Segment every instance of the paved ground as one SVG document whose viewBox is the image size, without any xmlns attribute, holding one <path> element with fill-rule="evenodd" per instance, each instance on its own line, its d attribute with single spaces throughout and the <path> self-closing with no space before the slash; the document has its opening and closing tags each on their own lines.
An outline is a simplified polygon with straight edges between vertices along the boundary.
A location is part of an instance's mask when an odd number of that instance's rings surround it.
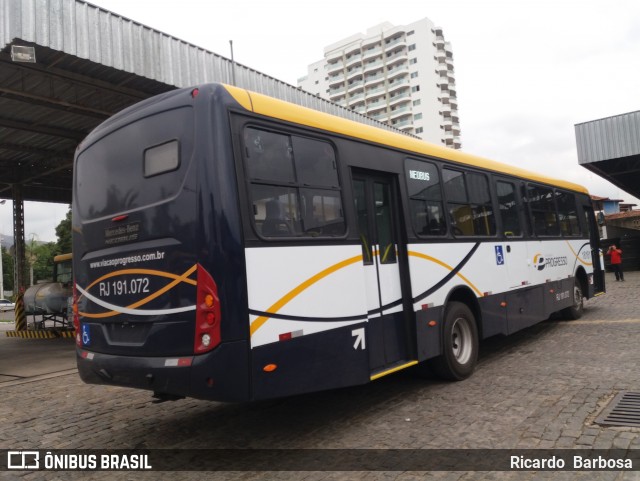
<svg viewBox="0 0 640 481">
<path fill-rule="evenodd" d="M 618 284 L 608 275 L 608 294 L 588 302 L 584 317 L 578 321 L 547 321 L 508 338 L 491 339 L 483 345 L 479 367 L 473 377 L 459 384 L 419 379 L 405 371 L 364 386 L 266 402 L 229 405 L 193 400 L 153 404 L 148 392 L 82 384 L 76 374 L 67 371 L 74 352 L 71 340 L 28 340 L 0 338 L 0 353 L 20 345 L 33 354 L 46 345 L 56 355 L 48 370 L 56 377 L 44 378 L 42 369 L 31 377 L 25 370 L 21 380 L 11 376 L 15 368 L 7 365 L 7 357 L 0 354 L 0 401 L 0 449 L 126 448 L 301 448 L 305 449 L 392 448 L 567 448 L 640 449 L 640 429 L 603 427 L 593 423 L 596 416 L 614 395 L 623 390 L 640 391 L 640 273 L 626 273 L 627 282 Z M 611 479 L 640 480 L 640 472 L 538 472 L 446 472 L 433 473 L 389 472 L 174 473 L 158 476 L 163 473 L 0 473 L 27 480 L 71 479 L 260 479 L 353 480 L 476 479 Z"/>
</svg>

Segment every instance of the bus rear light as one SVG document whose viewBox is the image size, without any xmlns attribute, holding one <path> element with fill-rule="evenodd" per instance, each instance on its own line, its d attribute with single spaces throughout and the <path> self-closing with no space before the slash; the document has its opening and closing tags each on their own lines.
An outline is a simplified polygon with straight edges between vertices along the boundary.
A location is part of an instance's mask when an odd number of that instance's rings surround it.
<svg viewBox="0 0 640 481">
<path fill-rule="evenodd" d="M 268 364 L 263 367 L 263 371 L 266 372 L 272 372 L 276 370 L 278 366 L 275 364 Z"/>
<path fill-rule="evenodd" d="M 197 278 L 197 292 L 194 346 L 194 354 L 201 354 L 212 350 L 221 342 L 221 333 L 220 324 L 221 322 L 220 305 L 216 283 L 210 274 L 198 263 Z"/>
<path fill-rule="evenodd" d="M 428 322 L 428 326 L 431 327 L 435 327 L 437 324 L 438 323 L 434 320 L 432 320 Z"/>
<path fill-rule="evenodd" d="M 74 325 L 76 345 L 80 347 L 82 346 L 82 341 L 80 331 L 81 331 L 79 317 L 78 298 L 75 280 L 72 284 L 73 287 L 72 292 L 72 299 L 73 297 L 72 307 L 73 325 Z"/>
</svg>

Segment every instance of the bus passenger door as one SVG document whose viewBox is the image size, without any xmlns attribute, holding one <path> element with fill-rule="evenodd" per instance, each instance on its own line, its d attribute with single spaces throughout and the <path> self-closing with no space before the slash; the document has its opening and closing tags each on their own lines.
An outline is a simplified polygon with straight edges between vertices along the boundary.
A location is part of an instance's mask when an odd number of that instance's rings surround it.
<svg viewBox="0 0 640 481">
<path fill-rule="evenodd" d="M 367 340 L 371 371 L 378 370 L 408 358 L 407 339 L 407 325 L 403 305 L 397 238 L 398 212 L 393 179 L 388 176 L 358 173 L 353 177 L 354 199 L 358 220 L 359 235 L 362 244 L 364 281 L 366 285 L 368 313 Z"/>
<path fill-rule="evenodd" d="M 593 208 L 589 206 L 584 206 L 584 214 L 586 218 L 589 231 L 589 236 L 591 251 L 591 256 L 593 268 L 594 296 L 605 292 L 604 268 L 601 262 L 600 251 L 600 235 Z"/>
</svg>

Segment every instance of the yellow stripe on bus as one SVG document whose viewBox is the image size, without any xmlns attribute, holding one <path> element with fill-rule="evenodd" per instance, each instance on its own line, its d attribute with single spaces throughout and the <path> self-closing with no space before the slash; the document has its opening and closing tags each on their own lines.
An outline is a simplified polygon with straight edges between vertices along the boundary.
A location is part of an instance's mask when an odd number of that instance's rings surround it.
<svg viewBox="0 0 640 481">
<path fill-rule="evenodd" d="M 224 85 L 225 88 L 236 101 L 245 109 L 262 115 L 343 135 L 376 143 L 378 144 L 435 157 L 475 167 L 544 183 L 587 194 L 588 190 L 583 186 L 567 181 L 532 172 L 521 168 L 444 147 L 407 136 L 325 113 L 236 87 Z"/>
<path fill-rule="evenodd" d="M 410 256 L 416 257 L 433 262 L 441 266 L 450 271 L 454 271 L 453 267 L 435 258 L 428 255 L 413 251 L 409 251 L 408 254 Z M 459 272 L 455 273 L 459 277 L 470 287 L 477 293 L 479 297 L 483 297 L 483 293 L 467 278 Z"/>
<path fill-rule="evenodd" d="M 576 253 L 569 242 L 565 240 L 571 251 L 578 261 L 586 266 L 592 266 L 593 264 L 589 262 L 584 261 L 583 259 L 579 257 L 579 253 Z"/>
<path fill-rule="evenodd" d="M 358 255 L 335 264 L 314 275 L 290 291 L 266 310 L 266 314 L 275 314 L 287 304 L 305 290 L 322 279 L 339 270 L 350 265 L 363 260 L 363 255 Z M 443 262 L 433 257 L 417 252 L 409 251 L 408 254 L 412 256 L 433 262 L 445 268 L 451 272 L 454 268 Z M 250 325 L 250 334 L 251 336 L 267 322 L 271 318 L 268 316 L 258 316 Z M 459 277 L 477 293 L 481 298 L 483 294 L 472 282 L 459 272 L 455 274 Z M 375 251 L 373 256 L 377 256 L 379 252 Z"/>
<path fill-rule="evenodd" d="M 128 309 L 134 309 L 142 306 L 155 299 L 182 282 L 187 282 L 196 286 L 197 282 L 187 278 L 197 270 L 197 264 L 194 264 L 190 269 L 180 276 L 173 274 L 160 271 L 154 271 L 157 272 L 161 272 L 164 277 L 174 278 L 174 280 L 154 293 L 125 307 Z M 79 315 L 89 318 L 102 318 L 111 317 L 121 314 L 116 311 L 108 311 L 103 313 L 95 314 L 80 312 Z M 122 275 L 123 271 L 117 271 L 117 273 L 107 274 L 103 278 L 111 277 L 113 275 Z M 146 271 L 143 269 L 131 269 L 129 273 L 141 273 L 137 271 Z M 95 281 L 86 290 L 95 285 L 99 281 Z"/>
<path fill-rule="evenodd" d="M 275 314 L 283 307 L 302 292 L 320 280 L 341 269 L 362 260 L 363 259 L 362 255 L 357 255 L 333 265 L 316 274 L 293 289 L 266 310 L 270 314 Z M 252 335 L 270 318 L 267 316 L 260 316 L 253 321 L 250 326 L 250 335 Z"/>
</svg>

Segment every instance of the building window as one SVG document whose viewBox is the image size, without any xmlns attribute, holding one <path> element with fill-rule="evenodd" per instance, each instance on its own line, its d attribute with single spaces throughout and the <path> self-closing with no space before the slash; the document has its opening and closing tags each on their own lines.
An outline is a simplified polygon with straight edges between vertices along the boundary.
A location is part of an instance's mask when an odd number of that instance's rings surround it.
<svg viewBox="0 0 640 481">
<path fill-rule="evenodd" d="M 410 31 L 406 33 L 408 34 L 405 35 L 410 36 L 414 34 L 414 30 Z"/>
<path fill-rule="evenodd" d="M 418 72 L 414 72 L 412 73 L 411 73 L 410 77 L 413 78 L 417 78 L 418 76 Z"/>
<path fill-rule="evenodd" d="M 414 51 L 416 49 L 416 45 L 414 44 L 412 44 L 408 46 L 408 51 Z"/>
<path fill-rule="evenodd" d="M 416 128 L 415 132 L 416 134 L 420 134 L 423 133 L 423 128 L 421 127 L 417 128 Z"/>
<path fill-rule="evenodd" d="M 413 101 L 413 106 L 417 106 L 421 105 L 421 99 L 418 99 Z"/>
<path fill-rule="evenodd" d="M 418 60 L 417 58 L 412 58 L 409 63 L 412 64 L 417 64 Z"/>
<path fill-rule="evenodd" d="M 414 120 L 421 120 L 423 116 L 423 114 L 422 113 L 418 113 L 414 115 Z"/>
<path fill-rule="evenodd" d="M 414 92 L 420 91 L 420 87 L 419 85 L 417 86 L 412 87 L 411 91 Z"/>
</svg>

